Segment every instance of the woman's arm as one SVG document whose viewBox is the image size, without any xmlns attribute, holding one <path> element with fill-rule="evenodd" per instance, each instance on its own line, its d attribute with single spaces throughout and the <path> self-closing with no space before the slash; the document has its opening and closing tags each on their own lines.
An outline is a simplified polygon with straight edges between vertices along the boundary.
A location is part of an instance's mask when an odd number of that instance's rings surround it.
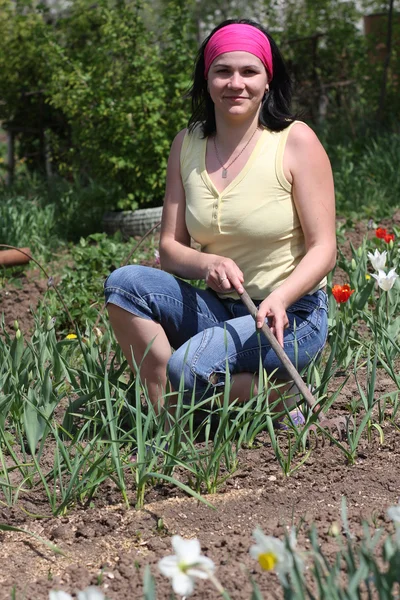
<svg viewBox="0 0 400 600">
<path fill-rule="evenodd" d="M 302 296 L 312 290 L 335 265 L 336 257 L 336 237 L 334 187 L 331 166 L 325 150 L 312 130 L 304 124 L 295 124 L 289 134 L 284 155 L 284 170 L 286 178 L 292 183 L 293 197 L 305 240 L 306 254 L 288 278 L 261 303 L 257 319 L 258 327 L 264 322 L 264 317 L 268 317 L 278 341 L 283 345 L 283 330 L 287 323 L 286 308 Z"/>
<path fill-rule="evenodd" d="M 242 294 L 243 273 L 231 259 L 211 254 L 202 253 L 190 247 L 190 236 L 187 229 L 185 219 L 185 212 L 186 204 L 180 169 L 180 156 L 182 145 L 186 130 L 182 130 L 175 138 L 172 145 L 167 168 L 166 191 L 165 195 L 160 238 L 160 259 L 161 267 L 166 271 L 186 279 L 204 279 L 208 286 L 219 292 L 229 290 L 232 284 L 238 292 Z"/>
</svg>

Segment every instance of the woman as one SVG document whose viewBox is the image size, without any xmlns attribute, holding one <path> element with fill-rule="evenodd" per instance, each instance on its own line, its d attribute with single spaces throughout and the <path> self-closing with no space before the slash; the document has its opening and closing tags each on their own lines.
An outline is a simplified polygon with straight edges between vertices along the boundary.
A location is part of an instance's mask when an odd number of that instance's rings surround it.
<svg viewBox="0 0 400 600">
<path fill-rule="evenodd" d="M 261 353 L 264 368 L 280 382 L 287 380 L 287 374 L 264 336 L 258 336 L 252 319 L 238 297 L 245 288 L 258 306 L 257 328 L 267 319 L 272 331 L 298 369 L 303 369 L 323 347 L 327 333 L 326 274 L 334 267 L 336 255 L 334 191 L 330 164 L 324 149 L 311 129 L 303 123 L 295 121 L 290 112 L 291 85 L 285 66 L 274 41 L 259 24 L 246 20 L 231 20 L 217 26 L 200 47 L 191 92 L 193 112 L 188 129 L 180 132 L 173 142 L 169 159 L 160 242 L 161 270 L 129 265 L 112 273 L 105 285 L 106 299 L 111 323 L 118 341 L 132 369 L 140 363 L 140 373 L 155 407 L 162 405 L 168 379 L 176 391 L 183 381 L 186 402 L 223 390 L 227 364 L 230 372 L 230 399 L 247 400 L 255 393 Z M 175 277 L 186 279 L 204 279 L 207 290 L 198 289 Z M 191 237 L 201 245 L 201 252 L 190 247 Z"/>
</svg>

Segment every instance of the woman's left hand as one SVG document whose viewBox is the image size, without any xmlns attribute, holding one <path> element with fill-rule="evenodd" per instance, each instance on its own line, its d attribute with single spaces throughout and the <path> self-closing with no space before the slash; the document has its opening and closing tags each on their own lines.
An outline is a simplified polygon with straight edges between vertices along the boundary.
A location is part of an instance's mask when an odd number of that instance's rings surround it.
<svg viewBox="0 0 400 600">
<path fill-rule="evenodd" d="M 256 324 L 257 328 L 261 328 L 264 323 L 266 318 L 268 319 L 268 324 L 273 334 L 277 339 L 278 342 L 283 348 L 284 344 L 284 331 L 289 325 L 289 321 L 286 312 L 286 307 L 282 297 L 280 297 L 278 293 L 273 292 L 263 301 L 262 301 L 259 307 L 256 318 Z"/>
</svg>

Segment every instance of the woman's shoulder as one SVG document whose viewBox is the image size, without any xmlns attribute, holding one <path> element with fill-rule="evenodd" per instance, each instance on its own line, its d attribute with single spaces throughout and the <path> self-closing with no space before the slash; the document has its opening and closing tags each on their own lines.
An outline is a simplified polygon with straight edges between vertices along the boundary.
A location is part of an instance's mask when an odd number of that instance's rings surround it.
<svg viewBox="0 0 400 600">
<path fill-rule="evenodd" d="M 187 132 L 186 128 L 178 132 L 175 137 L 172 143 L 170 151 L 170 156 L 171 158 L 180 156 L 181 152 Z"/>
<path fill-rule="evenodd" d="M 181 170 L 190 158 L 190 157 L 197 156 L 204 142 L 204 140 L 198 127 L 194 128 L 196 129 L 185 128 L 178 132 L 173 141 L 170 153 L 170 160 L 175 161 L 180 164 Z"/>
<path fill-rule="evenodd" d="M 193 128 L 185 128 L 179 131 L 175 137 L 173 141 L 172 147 L 181 149 L 183 144 L 194 140 L 198 140 L 203 138 L 201 125 L 199 124 Z"/>
<path fill-rule="evenodd" d="M 304 146 L 312 145 L 316 144 L 320 145 L 319 139 L 311 127 L 304 122 L 303 121 L 295 120 L 288 126 L 287 139 L 287 143 L 292 146 L 300 148 L 304 148 Z"/>
<path fill-rule="evenodd" d="M 312 170 L 321 170 L 329 161 L 325 149 L 316 134 L 310 126 L 303 122 L 295 121 L 292 125 L 288 134 L 285 152 L 285 166 L 287 171 L 293 176 L 297 173 L 303 174 Z"/>
<path fill-rule="evenodd" d="M 186 128 L 184 128 L 177 133 L 173 141 L 173 145 L 177 145 L 181 146 L 186 135 L 187 135 L 188 131 L 188 129 Z"/>
</svg>

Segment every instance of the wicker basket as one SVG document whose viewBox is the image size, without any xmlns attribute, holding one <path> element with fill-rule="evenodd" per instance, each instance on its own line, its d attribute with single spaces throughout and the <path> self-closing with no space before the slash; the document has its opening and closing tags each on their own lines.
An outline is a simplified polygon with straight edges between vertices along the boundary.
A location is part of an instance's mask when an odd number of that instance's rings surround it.
<svg viewBox="0 0 400 600">
<path fill-rule="evenodd" d="M 139 209 L 135 211 L 107 212 L 104 214 L 102 223 L 104 231 L 109 234 L 112 234 L 118 231 L 121 231 L 124 238 L 127 239 L 134 236 L 142 236 L 161 220 L 163 206 L 154 208 L 144 209 Z"/>
</svg>

